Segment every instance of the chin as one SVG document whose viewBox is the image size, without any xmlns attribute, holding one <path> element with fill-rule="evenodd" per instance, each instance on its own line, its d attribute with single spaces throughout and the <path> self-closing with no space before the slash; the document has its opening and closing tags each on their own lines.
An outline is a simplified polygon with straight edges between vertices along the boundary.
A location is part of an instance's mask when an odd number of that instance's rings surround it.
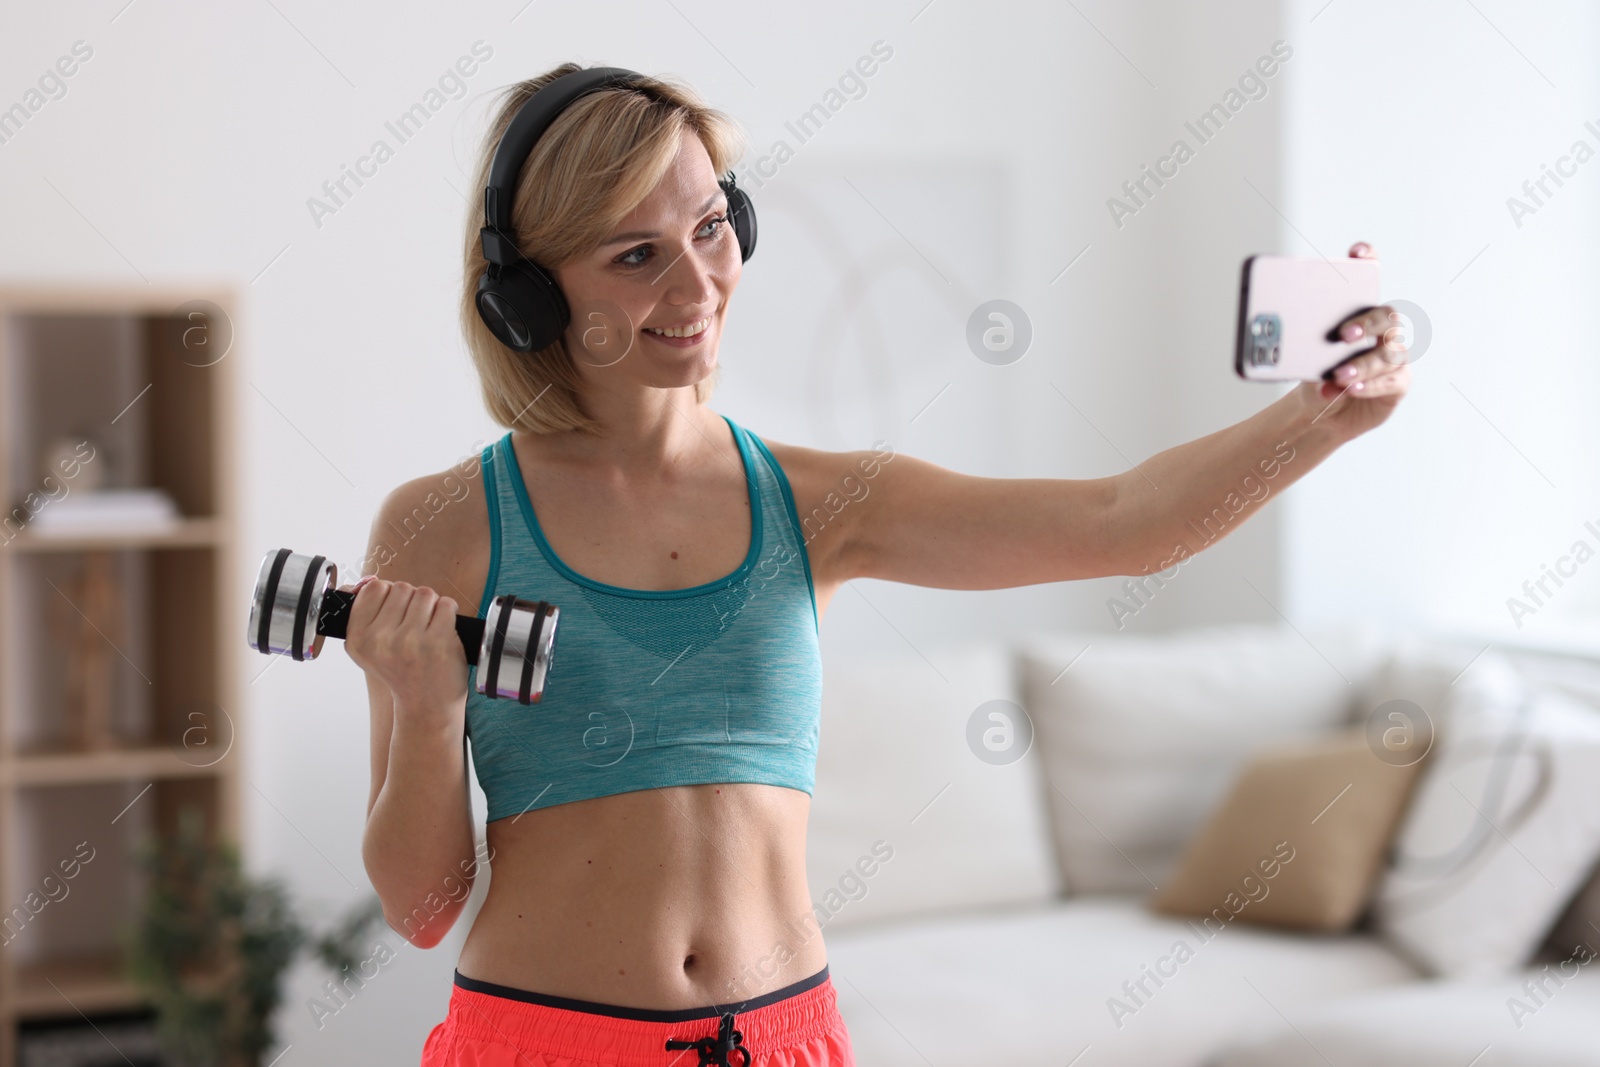
<svg viewBox="0 0 1600 1067">
<path fill-rule="evenodd" d="M 674 367 L 657 366 L 641 384 L 658 389 L 678 389 L 691 386 L 708 379 L 714 374 L 717 366 L 715 359 L 707 363 L 697 359 L 693 362 Z"/>
</svg>

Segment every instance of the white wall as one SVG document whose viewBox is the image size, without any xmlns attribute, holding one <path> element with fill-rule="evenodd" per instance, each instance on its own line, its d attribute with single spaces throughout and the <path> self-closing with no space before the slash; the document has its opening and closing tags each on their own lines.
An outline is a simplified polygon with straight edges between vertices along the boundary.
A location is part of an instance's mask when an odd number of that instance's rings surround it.
<svg viewBox="0 0 1600 1067">
<path fill-rule="evenodd" d="M 1505 602 L 1581 539 L 1600 549 L 1584 521 L 1600 521 L 1600 457 L 1589 438 L 1600 363 L 1595 359 L 1600 250 L 1593 238 L 1600 215 L 1600 163 L 1590 160 L 1518 228 L 1505 202 L 1581 139 L 1600 152 L 1600 137 L 1583 125 L 1600 119 L 1600 14 L 1586 4 L 1434 3 L 1399 5 L 1340 0 L 1309 24 L 1321 0 L 1290 4 L 1289 25 L 1306 24 L 1285 130 L 1289 199 L 1285 212 L 1312 243 L 1330 252 L 1355 234 L 1370 239 L 1384 258 L 1385 296 L 1419 303 L 1433 321 L 1433 345 L 1416 364 L 1414 392 L 1383 432 L 1353 443 L 1290 500 L 1285 546 L 1291 610 L 1306 619 L 1366 615 L 1517 636 Z M 1590 565 L 1524 622 L 1520 635 L 1547 638 L 1600 605 L 1600 590 Z M 1309 255 L 1307 243 L 1292 239 L 1288 248 Z"/>
<path fill-rule="evenodd" d="M 1437 334 L 1414 397 L 1385 432 L 1354 445 L 1188 569 L 1130 627 L 1358 614 L 1436 620 L 1489 617 L 1600 508 L 1585 498 L 1595 456 L 1572 442 L 1594 373 L 1582 345 L 1595 286 L 1593 166 L 1519 231 L 1511 227 L 1502 201 L 1594 119 L 1593 14 L 1512 17 L 1509 5 L 1480 3 L 1560 88 L 1551 90 L 1470 7 L 1424 6 L 1407 15 L 1360 0 L 1302 3 L 968 5 L 917 0 L 870 10 L 838 0 L 760 11 L 726 0 L 607 7 L 559 1 L 328 8 L 299 2 L 224 8 L 111 1 L 92 10 L 38 8 L 0 34 L 1 104 L 80 38 L 96 53 L 0 154 L 0 191 L 8 205 L 0 271 L 8 280 L 234 280 L 245 300 L 239 350 L 248 558 L 281 544 L 325 552 L 354 567 L 376 504 L 394 483 L 450 464 L 500 431 L 483 415 L 454 321 L 460 241 L 473 195 L 464 180 L 485 117 L 482 93 L 570 58 L 680 75 L 747 126 L 756 157 L 880 38 L 895 55 L 791 162 L 755 192 L 763 230 L 726 340 L 716 409 L 773 439 L 842 450 L 885 438 L 899 450 L 968 472 L 1000 476 L 1095 477 L 1246 416 L 1277 394 L 1231 378 L 1229 349 L 1239 260 L 1252 251 L 1310 252 L 1296 231 L 1333 256 L 1361 237 L 1384 252 L 1388 288 L 1429 308 Z M 366 723 L 359 675 L 335 653 L 312 667 L 278 664 L 248 687 L 248 846 L 254 868 L 289 875 L 295 894 L 324 916 L 367 889 L 359 849 L 367 785 Z M 823 628 L 829 659 L 1065 625 L 1107 628 L 1115 581 L 979 593 L 945 592 L 864 582 L 839 594 Z M 459 933 L 430 954 L 407 949 L 377 983 L 319 1030 L 306 1007 L 314 975 L 298 972 L 281 1027 L 299 1062 L 407 1061 L 444 1010 Z M 452 101 L 335 215 L 315 226 L 305 204 L 478 39 L 494 49 L 463 101 Z M 1136 215 L 1115 226 L 1105 205 L 1281 37 L 1295 50 L 1279 74 Z M 976 301 L 1001 296 L 1023 305 L 1034 323 L 1034 348 L 1013 367 L 988 367 L 966 351 L 962 329 Z M 1558 486 L 1553 490 L 1467 405 L 1453 382 Z M 242 609 L 254 568 L 236 575 Z"/>
</svg>

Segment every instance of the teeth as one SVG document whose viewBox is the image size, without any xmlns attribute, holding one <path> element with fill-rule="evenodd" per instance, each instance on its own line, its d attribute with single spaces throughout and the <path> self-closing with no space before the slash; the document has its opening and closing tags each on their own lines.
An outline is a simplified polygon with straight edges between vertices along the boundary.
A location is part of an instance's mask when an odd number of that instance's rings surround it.
<svg viewBox="0 0 1600 1067">
<path fill-rule="evenodd" d="M 663 336 L 679 338 L 693 336 L 701 332 L 708 327 L 711 321 L 710 316 L 684 327 L 680 327 L 663 329 L 659 328 L 645 328 L 650 332 Z"/>
</svg>

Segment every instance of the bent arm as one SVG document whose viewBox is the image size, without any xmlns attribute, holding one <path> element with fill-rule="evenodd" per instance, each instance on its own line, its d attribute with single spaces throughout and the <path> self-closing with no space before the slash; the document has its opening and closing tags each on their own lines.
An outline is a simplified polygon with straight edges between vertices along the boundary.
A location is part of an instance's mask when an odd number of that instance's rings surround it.
<svg viewBox="0 0 1600 1067">
<path fill-rule="evenodd" d="M 442 940 L 457 919 L 471 891 L 477 870 L 462 727 L 459 723 L 442 731 L 414 725 L 421 717 L 406 715 L 381 681 L 368 677 L 372 730 L 372 784 L 362 850 L 367 873 L 379 895 L 387 924 L 419 948 L 431 948 Z"/>
<path fill-rule="evenodd" d="M 364 865 L 381 901 L 387 924 L 417 947 L 431 948 L 442 940 L 462 912 L 479 870 L 466 766 L 464 692 L 445 714 L 428 704 L 441 698 L 417 692 L 396 692 L 370 669 L 366 674 L 371 722 L 371 782 L 362 848 Z M 454 594 L 462 582 L 481 581 L 486 568 L 487 521 L 480 508 L 467 504 L 481 488 L 481 477 L 454 471 L 401 485 L 385 501 L 374 522 L 365 569 L 388 581 L 401 581 Z M 398 552 L 385 549 L 395 530 L 419 514 L 432 517 L 422 533 Z M 432 493 L 437 500 L 447 494 L 454 507 L 418 511 Z"/>
<path fill-rule="evenodd" d="M 1230 533 L 1272 496 L 1308 473 L 1340 445 L 1341 435 L 1316 421 L 1323 405 L 1302 389 L 1287 395 L 1242 422 L 1159 453 L 1122 475 L 1090 480 L 985 478 L 961 474 L 905 455 L 887 463 L 861 503 L 840 553 L 846 574 L 948 589 L 992 589 L 1118 575 L 1135 575 L 1169 568 Z"/>
</svg>

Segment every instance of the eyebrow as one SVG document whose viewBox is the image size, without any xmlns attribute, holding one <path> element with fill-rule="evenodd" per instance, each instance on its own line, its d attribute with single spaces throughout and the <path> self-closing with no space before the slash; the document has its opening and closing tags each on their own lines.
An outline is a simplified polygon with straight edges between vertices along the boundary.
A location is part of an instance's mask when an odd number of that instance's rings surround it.
<svg viewBox="0 0 1600 1067">
<path fill-rule="evenodd" d="M 657 231 L 633 231 L 627 233 L 615 235 L 602 243 L 602 247 L 638 240 L 651 240 L 658 239 L 664 235 Z M 706 200 L 697 213 L 702 214 L 707 211 L 722 193 L 720 189 Z"/>
</svg>

